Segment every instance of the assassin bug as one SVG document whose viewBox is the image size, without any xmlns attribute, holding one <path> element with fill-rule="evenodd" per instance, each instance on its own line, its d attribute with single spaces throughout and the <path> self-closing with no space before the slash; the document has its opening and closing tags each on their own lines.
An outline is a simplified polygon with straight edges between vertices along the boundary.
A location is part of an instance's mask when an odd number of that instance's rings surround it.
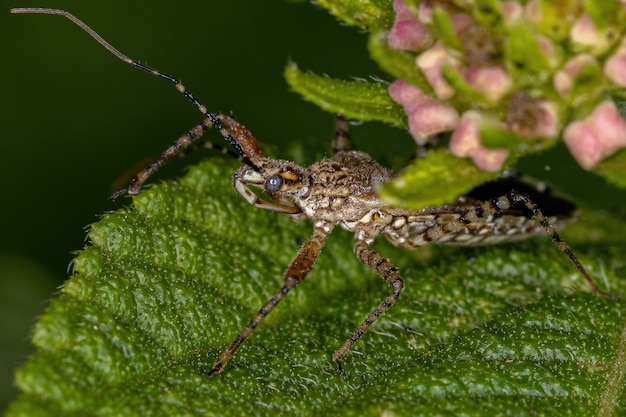
<svg viewBox="0 0 626 417">
<path fill-rule="evenodd" d="M 289 161 L 272 159 L 265 155 L 253 135 L 232 117 L 218 113 L 210 113 L 177 79 L 131 59 L 114 48 L 80 20 L 64 10 L 32 8 L 12 9 L 12 13 L 37 13 L 61 15 L 78 25 L 114 55 L 126 63 L 169 81 L 200 110 L 204 117 L 202 122 L 183 135 L 154 162 L 135 176 L 129 187 L 113 194 L 112 199 L 124 194 L 137 194 L 148 179 L 161 167 L 196 142 L 208 128 L 215 128 L 233 148 L 244 164 L 233 175 L 233 187 L 246 201 L 255 207 L 290 215 L 295 220 L 307 219 L 313 223 L 313 235 L 304 243 L 285 273 L 282 286 L 253 317 L 248 324 L 214 363 L 208 375 L 220 373 L 245 341 L 262 321 L 292 289 L 298 286 L 311 271 L 329 233 L 338 226 L 355 233 L 354 252 L 359 260 L 382 278 L 393 290 L 358 326 L 351 336 L 331 357 L 341 373 L 344 356 L 378 318 L 398 300 L 404 286 L 398 269 L 387 259 L 369 247 L 376 237 L 383 235 L 396 246 L 415 248 L 431 242 L 462 245 L 477 245 L 522 239 L 545 232 L 581 273 L 595 294 L 613 297 L 600 289 L 553 226 L 567 220 L 562 216 L 546 216 L 527 195 L 531 190 L 514 191 L 509 180 L 481 186 L 449 205 L 412 210 L 390 207 L 376 196 L 376 188 L 389 181 L 392 174 L 365 153 L 352 150 L 348 123 L 340 114 L 336 120 L 333 157 L 319 161 L 306 168 Z M 271 200 L 264 200 L 251 191 L 250 186 L 261 188 Z M 565 215 L 573 213 L 573 206 L 565 201 L 551 198 L 567 208 Z M 493 192 L 503 187 L 509 190 L 498 195 Z M 548 201 L 546 195 L 537 194 L 538 198 Z"/>
</svg>

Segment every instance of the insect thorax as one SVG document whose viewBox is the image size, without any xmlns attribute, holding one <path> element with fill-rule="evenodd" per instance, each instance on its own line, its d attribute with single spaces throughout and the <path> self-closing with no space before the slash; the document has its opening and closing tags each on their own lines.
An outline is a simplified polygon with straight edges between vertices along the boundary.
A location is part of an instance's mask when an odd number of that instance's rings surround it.
<svg viewBox="0 0 626 417">
<path fill-rule="evenodd" d="M 383 184 L 389 181 L 391 177 L 390 171 L 383 167 L 365 153 L 356 151 L 344 151 L 336 153 L 332 159 L 326 159 L 316 162 L 307 169 L 310 176 L 310 186 L 308 191 L 297 203 L 307 217 L 315 221 L 323 220 L 332 225 L 340 225 L 348 230 L 355 231 L 348 223 L 357 222 L 373 210 L 381 209 L 385 204 L 376 194 L 376 190 Z"/>
</svg>

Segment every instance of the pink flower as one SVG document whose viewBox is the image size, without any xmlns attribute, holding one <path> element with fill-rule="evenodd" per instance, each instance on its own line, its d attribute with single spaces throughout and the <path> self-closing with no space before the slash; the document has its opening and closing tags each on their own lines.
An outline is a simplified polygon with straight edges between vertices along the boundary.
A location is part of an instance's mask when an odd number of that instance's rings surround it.
<svg viewBox="0 0 626 417">
<path fill-rule="evenodd" d="M 445 66 L 455 68 L 459 66 L 457 59 L 453 57 L 441 42 L 437 42 L 434 46 L 420 54 L 416 59 L 416 65 L 422 72 L 432 87 L 435 93 L 438 98 L 444 100 L 453 96 L 455 91 L 443 77 L 442 70 Z"/>
<path fill-rule="evenodd" d="M 541 5 L 539 0 L 529 0 L 526 4 L 524 10 L 524 16 L 529 22 L 538 23 L 541 19 L 542 15 L 541 10 Z"/>
<path fill-rule="evenodd" d="M 457 157 L 472 157 L 476 165 L 480 168 L 486 171 L 493 172 L 499 171 L 506 160 L 509 151 L 502 149 L 490 149 L 484 146 L 480 139 L 480 124 L 483 118 L 479 112 L 470 110 L 463 114 L 457 127 L 452 134 L 449 146 L 450 152 Z"/>
<path fill-rule="evenodd" d="M 465 13 L 457 13 L 450 16 L 450 22 L 455 31 L 456 35 L 461 39 L 465 36 L 467 36 L 476 28 L 473 21 L 472 17 Z"/>
<path fill-rule="evenodd" d="M 545 36 L 537 35 L 536 39 L 540 49 L 543 53 L 546 61 L 551 68 L 557 68 L 561 61 L 561 51 L 557 49 L 553 41 L 546 37 Z"/>
<path fill-rule="evenodd" d="M 584 12 L 574 23 L 570 30 L 570 38 L 572 45 L 577 50 L 583 50 L 591 52 L 597 56 L 602 55 L 612 47 L 615 35 L 615 28 L 610 27 L 599 30 L 598 29 L 589 15 Z"/>
<path fill-rule="evenodd" d="M 595 45 L 599 40 L 599 35 L 594 23 L 589 15 L 585 13 L 579 17 L 570 30 L 570 38 L 573 43 L 585 47 L 583 46 L 589 47 Z"/>
<path fill-rule="evenodd" d="M 417 51 L 421 50 L 431 43 L 431 38 L 429 30 L 425 26 L 421 24 L 410 9 L 406 5 L 403 0 L 394 0 L 393 6 L 396 13 L 394 24 L 389 33 L 388 38 L 388 42 L 389 46 L 395 49 Z"/>
<path fill-rule="evenodd" d="M 626 87 L 626 40 L 624 40 L 620 46 L 614 54 L 605 61 L 604 70 L 605 75 L 614 83 L 621 87 Z"/>
<path fill-rule="evenodd" d="M 604 100 L 612 90 L 626 89 L 626 42 L 618 20 L 626 10 L 626 0 L 616 0 L 621 8 L 607 20 L 597 19 L 576 1 L 550 3 L 543 0 L 503 0 L 499 2 L 500 23 L 494 27 L 485 24 L 485 16 L 475 2 L 394 0 L 395 21 L 388 38 L 391 47 L 415 52 L 415 65 L 428 84 L 419 83 L 420 89 L 398 80 L 389 86 L 389 95 L 405 109 L 410 131 L 418 144 L 424 144 L 432 135 L 451 131 L 450 152 L 460 157 L 471 157 L 480 168 L 489 171 L 499 171 L 509 156 L 509 145 L 502 145 L 505 149 L 488 149 L 486 137 L 495 129 L 504 137 L 509 133 L 519 154 L 525 153 L 525 147 L 518 143 L 520 139 L 542 140 L 563 137 L 572 154 L 584 168 L 591 169 L 609 155 L 626 146 L 626 118 L 621 116 L 613 102 L 602 103 L 584 120 L 570 122 L 573 116 Z M 509 53 L 510 41 L 515 42 L 532 42 L 526 52 Z M 527 150 L 544 148 L 554 141 L 526 145 Z M 539 56 L 524 56 L 538 51 Z M 582 110 L 575 109 L 583 103 Z"/>
<path fill-rule="evenodd" d="M 469 68 L 465 73 L 465 80 L 470 86 L 484 94 L 484 96 L 493 102 L 497 102 L 511 90 L 513 82 L 505 69 L 494 65 L 490 66 L 484 65 Z"/>
<path fill-rule="evenodd" d="M 417 88 L 401 80 L 397 80 L 389 86 L 389 94 L 395 101 L 402 105 L 408 117 L 409 130 L 412 135 L 418 144 L 422 145 L 426 143 L 428 138 L 436 134 L 454 129 L 458 122 L 458 114 L 454 108 L 444 104 L 425 94 Z"/>
<path fill-rule="evenodd" d="M 411 113 L 419 106 L 427 102 L 434 101 L 431 97 L 425 94 L 419 89 L 409 84 L 402 80 L 397 80 L 389 85 L 388 91 L 393 100 L 402 105 L 407 114 Z"/>
<path fill-rule="evenodd" d="M 569 96 L 577 76 L 579 75 L 584 68 L 591 66 L 599 66 L 596 60 L 591 54 L 579 54 L 568 61 L 560 70 L 556 72 L 553 78 L 553 85 L 556 91 L 565 97 Z"/>
<path fill-rule="evenodd" d="M 502 1 L 501 6 L 503 19 L 507 25 L 511 25 L 519 21 L 522 17 L 523 13 L 523 9 L 521 4 L 515 1 Z"/>
<path fill-rule="evenodd" d="M 598 105 L 586 119 L 574 122 L 567 126 L 564 132 L 564 140 L 573 156 L 583 168 L 588 170 L 593 168 L 603 159 L 620 149 L 626 147 L 626 121 L 621 115 L 612 101 L 605 101 Z"/>
</svg>

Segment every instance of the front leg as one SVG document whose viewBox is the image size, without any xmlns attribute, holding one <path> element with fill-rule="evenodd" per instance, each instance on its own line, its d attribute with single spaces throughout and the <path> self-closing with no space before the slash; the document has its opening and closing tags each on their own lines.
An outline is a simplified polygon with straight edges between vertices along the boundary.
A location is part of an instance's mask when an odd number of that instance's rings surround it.
<svg viewBox="0 0 626 417">
<path fill-rule="evenodd" d="M 148 166 L 135 175 L 132 179 L 129 187 L 117 191 L 110 195 L 110 199 L 115 200 L 123 194 L 135 195 L 139 193 L 144 183 L 162 167 L 170 161 L 180 155 L 200 138 L 208 128 L 213 126 L 209 118 L 205 120 L 181 136 L 171 145 L 155 160 Z"/>
<path fill-rule="evenodd" d="M 249 131 L 232 117 L 220 113 L 210 114 L 203 110 L 207 117 L 203 121 L 181 136 L 171 145 L 163 151 L 161 155 L 148 166 L 133 177 L 129 187 L 115 192 L 109 198 L 114 200 L 124 194 L 137 195 L 146 181 L 171 160 L 182 155 L 200 141 L 206 130 L 210 128 L 216 128 L 244 162 L 256 166 L 265 158 L 259 144 Z M 183 93 L 187 90 L 182 87 Z"/>
<path fill-rule="evenodd" d="M 351 337 L 345 342 L 343 346 L 334 353 L 332 357 L 338 368 L 338 373 L 342 373 L 342 368 L 341 361 L 343 357 L 377 319 L 395 303 L 399 297 L 404 285 L 398 270 L 392 263 L 377 252 L 370 249 L 368 243 L 362 240 L 356 240 L 354 248 L 354 252 L 362 263 L 366 265 L 393 287 L 393 292 L 375 308 L 356 329 Z"/>
<path fill-rule="evenodd" d="M 278 304 L 288 293 L 292 289 L 298 286 L 307 276 L 312 269 L 324 243 L 326 237 L 331 230 L 326 231 L 323 227 L 316 227 L 312 237 L 303 245 L 295 259 L 289 266 L 284 276 L 284 284 L 264 306 L 259 310 L 226 350 L 220 356 L 214 363 L 212 368 L 207 375 L 209 377 L 214 374 L 221 372 L 226 364 L 231 360 L 235 353 L 243 343 L 252 333 L 261 322 Z"/>
</svg>

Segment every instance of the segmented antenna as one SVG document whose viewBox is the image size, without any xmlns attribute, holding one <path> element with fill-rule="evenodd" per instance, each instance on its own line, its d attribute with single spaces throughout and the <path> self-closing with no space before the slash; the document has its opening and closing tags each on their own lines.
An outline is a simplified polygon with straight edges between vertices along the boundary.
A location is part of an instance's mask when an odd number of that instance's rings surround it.
<svg viewBox="0 0 626 417">
<path fill-rule="evenodd" d="M 200 137 L 202 132 L 207 128 L 212 127 L 218 130 L 220 133 L 242 158 L 247 163 L 253 165 L 242 146 L 223 126 L 218 118 L 218 114 L 209 113 L 205 106 L 200 103 L 191 92 L 189 92 L 179 80 L 173 77 L 148 66 L 142 64 L 130 58 L 115 48 L 105 40 L 101 36 L 79 19 L 65 10 L 45 8 L 14 8 L 9 11 L 14 14 L 38 14 L 59 15 L 67 18 L 82 29 L 111 53 L 124 62 L 144 71 L 169 81 L 176 86 L 174 87 L 197 107 L 200 112 L 206 117 L 206 121 L 197 126 L 196 131 L 190 131 L 189 140 L 187 146 Z M 159 165 L 154 171 L 160 167 Z"/>
</svg>

